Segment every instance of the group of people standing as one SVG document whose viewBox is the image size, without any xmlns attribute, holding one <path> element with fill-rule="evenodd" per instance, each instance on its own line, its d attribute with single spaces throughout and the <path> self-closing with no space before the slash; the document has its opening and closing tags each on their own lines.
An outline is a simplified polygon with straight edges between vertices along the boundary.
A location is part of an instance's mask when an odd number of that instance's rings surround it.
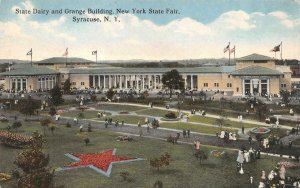
<svg viewBox="0 0 300 188">
<path fill-rule="evenodd" d="M 237 160 L 237 172 L 241 174 L 244 174 L 244 171 L 242 166 L 244 162 L 247 163 L 251 162 L 252 161 L 256 161 L 254 160 L 260 159 L 260 149 L 255 149 L 251 147 L 250 148 L 249 150 L 246 150 L 243 146 L 241 150 L 239 150 Z"/>
</svg>

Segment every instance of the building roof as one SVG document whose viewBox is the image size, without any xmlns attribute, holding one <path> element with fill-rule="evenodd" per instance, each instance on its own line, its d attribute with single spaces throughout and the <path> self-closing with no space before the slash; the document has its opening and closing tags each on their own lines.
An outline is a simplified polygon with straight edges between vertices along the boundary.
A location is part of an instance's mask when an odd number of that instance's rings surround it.
<svg viewBox="0 0 300 188">
<path fill-rule="evenodd" d="M 45 67 L 32 66 L 29 64 L 18 64 L 20 65 L 15 65 L 12 67 L 14 68 L 9 71 L 4 72 L 0 73 L 0 76 L 24 76 L 41 75 L 48 75 L 59 74 L 59 72 L 55 70 Z"/>
<path fill-rule="evenodd" d="M 64 57 L 53 57 L 51 58 L 50 58 L 39 61 L 34 62 L 34 64 L 65 64 L 66 62 L 66 58 Z M 67 64 L 82 63 L 95 63 L 95 62 L 81 58 L 71 57 L 70 56 L 67 60 Z"/>
<path fill-rule="evenodd" d="M 139 74 L 137 73 L 144 74 L 162 74 L 173 69 L 176 69 L 178 72 L 183 73 L 190 73 L 188 74 L 197 73 L 227 73 L 231 72 L 235 70 L 235 66 L 222 66 L 218 67 L 197 67 L 179 68 L 133 68 L 107 67 L 97 69 L 93 68 L 79 68 L 71 69 L 69 73 L 74 74 Z"/>
<path fill-rule="evenodd" d="M 270 76 L 283 75 L 283 73 L 279 72 L 280 71 L 270 69 L 265 67 L 257 66 L 249 66 L 251 67 L 247 67 L 231 72 L 231 75 L 238 76 L 248 75 L 249 76 L 261 76 L 266 75 Z"/>
<path fill-rule="evenodd" d="M 236 59 L 238 61 L 261 61 L 274 60 L 273 58 L 266 56 L 254 53 L 250 55 L 249 55 Z"/>
</svg>

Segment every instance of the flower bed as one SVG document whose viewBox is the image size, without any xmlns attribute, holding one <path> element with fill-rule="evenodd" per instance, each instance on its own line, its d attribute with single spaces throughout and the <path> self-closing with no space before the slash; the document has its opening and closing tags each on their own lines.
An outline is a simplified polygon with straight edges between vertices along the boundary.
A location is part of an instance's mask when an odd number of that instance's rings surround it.
<svg viewBox="0 0 300 188">
<path fill-rule="evenodd" d="M 1 142 L 6 145 L 10 147 L 19 148 L 23 148 L 29 145 L 32 141 L 32 137 L 13 133 L 6 131 L 0 131 L 0 142 Z"/>
<path fill-rule="evenodd" d="M 291 162 L 285 161 L 281 161 L 277 163 L 279 166 L 283 166 L 282 165 L 286 168 L 295 168 L 298 166 L 296 164 Z"/>
<path fill-rule="evenodd" d="M 269 135 L 271 131 L 269 128 L 261 127 L 257 128 L 252 128 L 254 129 L 250 130 L 250 133 L 251 137 L 255 138 L 256 140 L 260 140 L 264 138 L 267 138 Z"/>
</svg>

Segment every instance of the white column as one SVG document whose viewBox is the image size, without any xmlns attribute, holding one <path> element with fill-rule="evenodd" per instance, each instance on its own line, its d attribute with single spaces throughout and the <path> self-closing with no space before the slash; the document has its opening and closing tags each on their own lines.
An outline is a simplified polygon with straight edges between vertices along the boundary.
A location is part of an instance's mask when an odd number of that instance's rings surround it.
<svg viewBox="0 0 300 188">
<path fill-rule="evenodd" d="M 95 89 L 95 75 L 93 75 L 93 85 L 92 85 Z"/>
<path fill-rule="evenodd" d="M 148 89 L 150 89 L 150 81 L 151 75 L 149 75 L 147 76 L 148 80 Z"/>
<path fill-rule="evenodd" d="M 157 85 L 156 80 L 156 75 L 154 75 L 154 89 L 156 89 L 156 83 Z"/>
<path fill-rule="evenodd" d="M 25 90 L 28 91 L 27 87 L 28 88 L 29 88 L 28 85 L 28 78 L 26 78 L 26 82 L 25 80 L 26 84 L 26 86 Z"/>
<path fill-rule="evenodd" d="M 146 89 L 145 88 L 145 79 L 144 81 L 145 78 L 143 74 L 142 76 L 142 88 L 143 86 L 142 90 Z"/>
<path fill-rule="evenodd" d="M 250 93 L 252 96 L 253 92 L 253 82 L 251 78 L 250 83 Z"/>
<path fill-rule="evenodd" d="M 245 80 L 243 78 L 242 83 L 242 91 L 244 97 L 245 95 Z"/>
<path fill-rule="evenodd" d="M 114 86 L 116 89 L 117 83 L 117 75 L 114 75 Z"/>
<path fill-rule="evenodd" d="M 106 75 L 103 75 L 103 87 L 105 90 L 106 86 Z"/>
<path fill-rule="evenodd" d="M 191 76 L 191 90 L 193 90 L 194 89 L 193 76 L 192 74 Z"/>
<path fill-rule="evenodd" d="M 261 81 L 260 79 L 258 85 L 259 83 L 259 95 L 261 95 Z"/>
<path fill-rule="evenodd" d="M 187 75 L 185 75 L 184 78 L 185 85 L 184 87 L 186 90 L 187 86 Z"/>
<path fill-rule="evenodd" d="M 270 84 L 269 83 L 270 79 L 267 79 L 267 92 L 269 96 L 270 92 L 269 94 L 270 91 L 270 87 L 269 89 Z"/>
<path fill-rule="evenodd" d="M 127 81 L 128 83 L 127 75 L 125 75 L 125 89 L 128 89 L 128 84 Z"/>
<path fill-rule="evenodd" d="M 113 76 L 109 75 L 108 76 L 109 90 L 112 86 L 111 87 L 112 83 L 111 85 L 112 82 L 112 77 Z"/>
<path fill-rule="evenodd" d="M 100 88 L 101 83 L 100 80 L 101 82 L 101 77 L 102 76 L 98 75 L 98 87 Z"/>
<path fill-rule="evenodd" d="M 21 82 L 21 86 L 20 90 L 22 91 L 23 89 L 23 78 L 20 78 Z"/>
</svg>

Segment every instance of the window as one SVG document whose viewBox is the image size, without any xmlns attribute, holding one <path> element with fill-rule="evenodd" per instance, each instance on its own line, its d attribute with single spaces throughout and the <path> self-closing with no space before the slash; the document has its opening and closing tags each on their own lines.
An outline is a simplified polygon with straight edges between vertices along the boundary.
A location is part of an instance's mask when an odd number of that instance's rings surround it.
<svg viewBox="0 0 300 188">
<path fill-rule="evenodd" d="M 60 75 L 62 76 L 63 79 L 64 77 L 64 75 Z"/>
<path fill-rule="evenodd" d="M 228 78 L 230 78 L 230 75 L 228 75 Z"/>
<path fill-rule="evenodd" d="M 84 82 L 81 82 L 81 85 L 84 85 Z"/>
<path fill-rule="evenodd" d="M 76 85 L 76 82 L 72 82 L 72 85 Z"/>
<path fill-rule="evenodd" d="M 286 84 L 281 84 L 282 89 L 283 88 L 286 88 Z"/>
<path fill-rule="evenodd" d="M 219 83 L 214 83 L 214 87 L 219 87 Z"/>
<path fill-rule="evenodd" d="M 204 87 L 208 87 L 208 83 L 204 83 Z"/>
<path fill-rule="evenodd" d="M 282 75 L 282 78 L 285 78 L 285 75 Z"/>
<path fill-rule="evenodd" d="M 227 87 L 232 87 L 232 83 L 227 83 Z"/>
</svg>

